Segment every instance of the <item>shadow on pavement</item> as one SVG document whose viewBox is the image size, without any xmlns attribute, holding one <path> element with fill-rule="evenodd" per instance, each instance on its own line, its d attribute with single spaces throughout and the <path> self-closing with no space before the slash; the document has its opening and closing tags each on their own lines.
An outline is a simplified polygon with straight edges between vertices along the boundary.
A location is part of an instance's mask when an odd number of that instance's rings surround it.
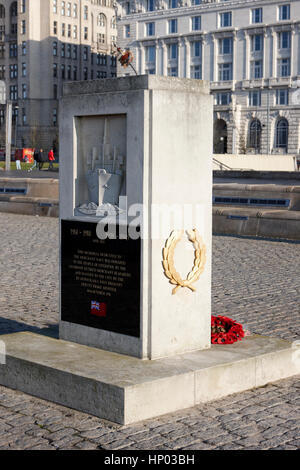
<svg viewBox="0 0 300 470">
<path fill-rule="evenodd" d="M 0 337 L 4 335 L 9 334 L 21 332 L 26 332 L 24 331 L 35 333 L 54 338 L 59 338 L 59 333 L 58 324 L 48 324 L 48 326 L 44 328 L 38 328 L 40 327 L 30 325 L 17 321 L 1 317 L 0 318 Z"/>
</svg>

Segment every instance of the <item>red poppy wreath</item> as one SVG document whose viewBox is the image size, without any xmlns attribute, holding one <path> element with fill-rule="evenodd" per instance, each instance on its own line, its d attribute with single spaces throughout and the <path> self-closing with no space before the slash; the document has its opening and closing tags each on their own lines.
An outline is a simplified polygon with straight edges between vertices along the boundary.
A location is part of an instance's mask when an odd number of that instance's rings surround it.
<svg viewBox="0 0 300 470">
<path fill-rule="evenodd" d="M 231 319 L 227 317 L 223 316 L 212 316 L 211 325 L 211 340 L 212 344 L 232 344 L 243 339 L 245 335 L 242 325 Z"/>
</svg>

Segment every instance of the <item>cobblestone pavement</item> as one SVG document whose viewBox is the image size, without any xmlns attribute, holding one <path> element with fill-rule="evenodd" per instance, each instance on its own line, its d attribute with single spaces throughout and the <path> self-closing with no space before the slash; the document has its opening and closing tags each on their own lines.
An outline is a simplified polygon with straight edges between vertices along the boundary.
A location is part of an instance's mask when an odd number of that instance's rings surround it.
<svg viewBox="0 0 300 470">
<path fill-rule="evenodd" d="M 206 404 L 125 427 L 112 424 L 100 419 L 14 391 L 0 386 L 0 449 L 122 449 L 126 450 L 223 449 L 298 449 L 300 444 L 299 424 L 300 420 L 300 377 L 298 376 Z M 300 244 L 294 243 L 216 236 L 213 242 L 213 313 L 228 315 L 243 323 L 253 333 L 272 335 L 291 340 L 299 338 L 300 315 L 299 310 L 300 287 L 298 282 L 299 274 Z M 57 219 L 0 214 L 0 261 L 1 269 L 0 292 L 0 334 L 25 330 L 57 335 L 58 303 L 58 223 Z"/>
</svg>

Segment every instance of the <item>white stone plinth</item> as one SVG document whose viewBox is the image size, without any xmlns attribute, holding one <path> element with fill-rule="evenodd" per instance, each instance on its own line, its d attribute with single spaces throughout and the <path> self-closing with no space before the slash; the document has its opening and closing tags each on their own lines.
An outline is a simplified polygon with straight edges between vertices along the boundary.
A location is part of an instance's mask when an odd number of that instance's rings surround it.
<svg viewBox="0 0 300 470">
<path fill-rule="evenodd" d="M 165 357 L 210 347 L 211 303 L 211 261 L 213 105 L 208 83 L 202 81 L 153 76 L 139 76 L 77 83 L 69 83 L 64 86 L 64 96 L 61 103 L 60 128 L 60 152 L 63 156 L 60 167 L 60 197 L 61 219 L 74 220 L 74 208 L 86 202 L 84 198 L 88 192 L 84 186 L 86 169 L 83 159 L 90 147 L 94 149 L 102 135 L 104 118 L 109 120 L 109 138 L 126 158 L 125 190 L 129 209 L 134 204 L 144 204 L 143 223 L 145 237 L 141 246 L 141 272 L 139 289 L 141 294 L 140 312 L 141 326 L 138 339 L 67 322 L 61 322 L 60 338 L 146 359 Z M 188 230 L 197 229 L 206 247 L 206 263 L 203 273 L 194 285 L 195 291 L 182 287 L 174 296 L 171 291 L 174 287 L 164 274 L 162 252 L 168 238 L 173 230 Z M 176 269 L 184 280 L 193 267 L 195 257 L 192 243 L 185 237 L 176 248 L 174 259 Z M 163 229 L 158 222 L 167 220 L 163 213 L 167 206 L 172 214 L 172 207 L 179 208 L 180 220 L 172 219 L 169 227 Z M 184 208 L 192 217 L 183 219 Z M 152 236 L 158 226 L 159 233 Z"/>
</svg>

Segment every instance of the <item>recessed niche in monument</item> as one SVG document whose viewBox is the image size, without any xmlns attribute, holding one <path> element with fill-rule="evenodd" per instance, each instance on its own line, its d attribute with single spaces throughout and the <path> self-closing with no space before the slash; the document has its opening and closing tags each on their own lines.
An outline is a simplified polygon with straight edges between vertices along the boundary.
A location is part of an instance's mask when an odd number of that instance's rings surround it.
<svg viewBox="0 0 300 470">
<path fill-rule="evenodd" d="M 77 156 L 77 175 L 75 172 L 75 208 L 74 215 L 81 216 L 94 216 L 101 217 L 111 214 L 115 214 L 119 212 L 119 196 L 126 196 L 126 115 L 108 115 L 104 116 L 94 116 L 76 117 L 75 121 Z"/>
</svg>

